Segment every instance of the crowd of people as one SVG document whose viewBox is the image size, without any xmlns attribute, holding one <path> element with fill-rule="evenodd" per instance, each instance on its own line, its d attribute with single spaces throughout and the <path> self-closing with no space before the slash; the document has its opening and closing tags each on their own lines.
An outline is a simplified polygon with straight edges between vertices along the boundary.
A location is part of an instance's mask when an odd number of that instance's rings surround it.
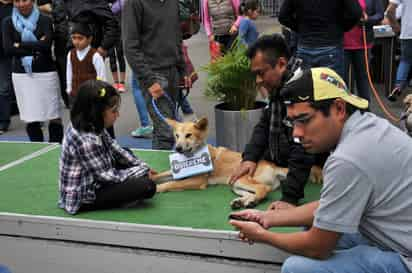
<svg viewBox="0 0 412 273">
<path fill-rule="evenodd" d="M 412 246 L 408 238 L 412 233 L 412 168 L 412 139 L 387 121 L 369 112 L 370 97 L 365 66 L 364 50 L 370 50 L 373 45 L 373 27 L 385 17 L 396 28 L 395 8 L 403 2 L 401 30 L 401 58 L 392 98 L 405 89 L 412 60 L 410 45 L 411 35 L 412 5 L 411 1 L 391 0 L 385 12 L 381 0 L 363 0 L 323 1 L 320 6 L 311 1 L 285 0 L 280 11 L 279 22 L 292 31 L 296 39 L 296 51 L 291 55 L 291 46 L 280 34 L 260 36 L 255 23 L 261 8 L 258 0 L 203 0 L 200 5 L 204 26 L 209 42 L 218 46 L 220 55 L 229 50 L 236 39 L 246 47 L 257 86 L 267 91 L 268 103 L 244 150 L 241 163 L 230 178 L 232 183 L 244 175 L 253 175 L 258 160 L 265 159 L 290 170 L 281 185 L 282 197 L 271 204 L 267 211 L 247 210 L 234 213 L 245 221 L 233 220 L 229 221 L 239 232 L 239 238 L 249 243 L 263 242 L 296 254 L 285 261 L 281 272 L 412 272 Z M 35 5 L 34 0 L 0 0 L 1 30 L 0 71 L 0 133 L 8 130 L 10 123 L 10 101 L 15 94 L 21 118 L 26 124 L 26 132 L 31 141 L 44 141 L 43 128 L 47 121 L 50 142 L 63 143 L 59 166 L 59 206 L 69 213 L 118 207 L 153 197 L 157 188 L 151 178 L 157 172 L 116 142 L 113 126 L 119 115 L 120 93 L 125 92 L 125 59 L 132 69 L 132 87 L 141 126 L 131 133 L 137 137 L 152 135 L 152 149 L 171 150 L 174 144 L 173 132 L 163 119 L 179 119 L 178 105 L 187 116 L 195 113 L 181 91 L 190 87 L 196 78 L 181 35 L 181 21 L 178 1 L 118 0 L 114 2 L 73 0 L 41 0 Z M 323 165 L 323 185 L 319 201 L 301 205 L 310 170 L 315 163 Z M 301 232 L 284 234 L 268 231 L 275 226 L 304 226 Z M 347 86 L 349 65 L 353 66 L 358 96 L 351 94 Z M 70 109 L 70 122 L 63 132 L 61 99 Z M 114 85 L 107 84 L 104 59 L 109 56 Z"/>
</svg>

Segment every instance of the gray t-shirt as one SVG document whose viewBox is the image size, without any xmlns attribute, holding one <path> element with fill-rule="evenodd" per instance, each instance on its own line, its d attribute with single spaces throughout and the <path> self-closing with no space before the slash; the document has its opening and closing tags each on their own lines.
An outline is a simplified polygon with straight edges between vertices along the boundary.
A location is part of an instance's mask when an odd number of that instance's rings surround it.
<svg viewBox="0 0 412 273">
<path fill-rule="evenodd" d="M 321 192 L 320 205 L 315 214 L 314 226 L 321 229 L 334 231 L 342 233 L 354 233 L 359 232 L 376 246 L 382 249 L 395 251 L 401 254 L 408 268 L 412 273 L 412 139 L 403 132 L 385 120 L 371 113 L 362 114 L 357 110 L 345 123 L 340 140 L 335 150 L 330 156 L 324 166 L 324 184 Z"/>
</svg>

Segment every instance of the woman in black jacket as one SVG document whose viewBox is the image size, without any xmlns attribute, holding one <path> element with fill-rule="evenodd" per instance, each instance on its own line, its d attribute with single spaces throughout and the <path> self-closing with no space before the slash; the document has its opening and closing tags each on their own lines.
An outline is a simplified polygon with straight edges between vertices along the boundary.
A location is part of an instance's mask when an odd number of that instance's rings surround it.
<svg viewBox="0 0 412 273">
<path fill-rule="evenodd" d="M 26 128 L 27 133 L 31 141 L 44 141 L 41 123 L 49 120 L 49 142 L 61 142 L 63 137 L 63 128 L 61 120 L 61 109 L 59 80 L 51 54 L 52 30 L 52 22 L 48 17 L 41 15 L 35 6 L 33 0 L 13 0 L 14 5 L 12 16 L 5 18 L 2 25 L 2 32 L 4 53 L 12 57 L 12 78 L 21 119 L 27 123 Z"/>
</svg>

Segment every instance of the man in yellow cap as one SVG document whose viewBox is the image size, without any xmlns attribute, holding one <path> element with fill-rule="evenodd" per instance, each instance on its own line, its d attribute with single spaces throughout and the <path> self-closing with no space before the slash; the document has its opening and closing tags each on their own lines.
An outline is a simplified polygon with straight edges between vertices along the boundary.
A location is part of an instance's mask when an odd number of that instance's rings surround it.
<svg viewBox="0 0 412 273">
<path fill-rule="evenodd" d="M 293 137 L 299 138 L 306 151 L 312 153 L 331 152 L 323 169 L 324 180 L 320 200 L 297 207 L 283 210 L 268 211 L 246 210 L 236 213 L 247 221 L 230 221 L 239 231 L 239 238 L 252 243 L 258 240 L 298 255 L 289 257 L 282 266 L 282 273 L 331 272 L 412 272 L 412 199 L 412 139 L 386 120 L 364 110 L 368 108 L 368 102 L 349 93 L 345 83 L 334 71 L 328 68 L 313 68 L 309 70 L 297 70 L 280 91 L 287 108 L 287 123 L 293 127 Z M 275 226 L 307 226 L 305 231 L 286 234 L 271 232 L 266 229 Z"/>
</svg>

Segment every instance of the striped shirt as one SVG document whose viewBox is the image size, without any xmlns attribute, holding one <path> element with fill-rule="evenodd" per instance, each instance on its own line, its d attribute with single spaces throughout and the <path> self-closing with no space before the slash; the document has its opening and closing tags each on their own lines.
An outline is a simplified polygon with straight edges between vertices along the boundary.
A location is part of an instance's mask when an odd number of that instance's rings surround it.
<svg viewBox="0 0 412 273">
<path fill-rule="evenodd" d="M 121 183 L 131 176 L 142 176 L 148 173 L 149 169 L 147 164 L 119 146 L 117 142 L 109 136 L 106 129 L 99 135 L 92 133 L 79 132 L 70 124 L 66 131 L 59 163 L 59 198 L 58 205 L 69 213 L 74 214 L 78 211 L 82 203 L 93 203 L 96 197 L 95 190 L 107 184 L 116 183 Z M 116 164 L 120 164 L 128 167 L 124 169 L 115 169 Z"/>
</svg>

